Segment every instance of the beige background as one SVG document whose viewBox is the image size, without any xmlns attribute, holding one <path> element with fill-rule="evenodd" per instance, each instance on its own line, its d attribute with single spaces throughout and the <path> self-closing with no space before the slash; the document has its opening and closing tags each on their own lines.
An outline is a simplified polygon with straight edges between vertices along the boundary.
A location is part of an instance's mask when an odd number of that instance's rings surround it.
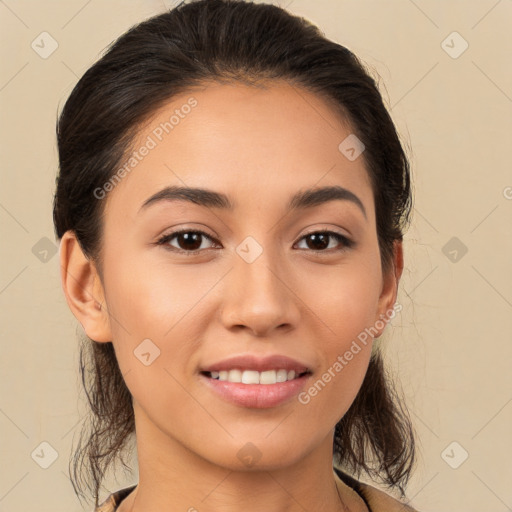
<svg viewBox="0 0 512 512">
<path fill-rule="evenodd" d="M 406 237 L 406 267 L 399 298 L 404 309 L 383 338 L 389 363 L 399 373 L 419 437 L 420 462 L 408 491 L 413 505 L 423 512 L 498 512 L 512 509 L 512 337 L 512 178 L 510 153 L 512 130 L 512 1 L 380 0 L 283 0 L 279 4 L 319 25 L 329 37 L 350 48 L 381 76 L 382 93 L 410 153 L 416 197 L 413 223 Z M 1 176 L 0 201 L 1 242 L 0 291 L 1 336 L 0 461 L 0 511 L 82 511 L 67 476 L 71 442 L 80 425 L 76 339 L 80 326 L 69 311 L 61 289 L 51 210 L 57 162 L 55 139 L 55 118 L 77 80 L 110 42 L 134 24 L 173 5 L 171 1 L 71 0 L 50 1 L 0 0 L 0 39 Z M 45 30 L 59 43 L 56 51 L 44 60 L 30 45 Z M 117 481 L 110 479 L 103 492 L 107 493 L 136 481 L 136 476 L 120 473 Z M 51 449 L 43 444 L 44 457 L 30 456 L 43 441 L 50 444 L 59 456 L 46 470 L 35 462 L 50 461 Z M 454 58 L 466 40 L 469 46 L 459 57 Z M 462 461 L 465 449 L 469 456 L 457 469 L 451 468 Z"/>
</svg>

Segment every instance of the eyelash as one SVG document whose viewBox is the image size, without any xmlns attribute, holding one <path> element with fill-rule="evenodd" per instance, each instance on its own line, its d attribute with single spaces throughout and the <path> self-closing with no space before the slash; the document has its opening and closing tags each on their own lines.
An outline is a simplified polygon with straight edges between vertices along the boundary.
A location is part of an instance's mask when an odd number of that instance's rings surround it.
<svg viewBox="0 0 512 512">
<path fill-rule="evenodd" d="M 355 242 L 337 232 L 327 230 L 323 231 L 314 231 L 306 234 L 298 240 L 300 241 L 309 236 L 317 234 L 325 234 L 331 236 L 343 244 L 343 247 L 339 249 L 319 250 L 310 250 L 316 253 L 322 253 L 339 252 L 347 250 L 355 246 Z M 184 229 L 164 235 L 156 241 L 155 245 L 164 245 L 177 236 L 184 233 L 189 233 L 199 234 L 215 242 L 216 242 L 213 238 L 203 231 L 200 230 Z M 182 249 L 178 249 L 175 247 L 169 246 L 165 249 L 175 252 L 187 255 L 188 256 L 194 256 L 206 249 L 199 249 L 192 251 L 187 251 Z"/>
</svg>

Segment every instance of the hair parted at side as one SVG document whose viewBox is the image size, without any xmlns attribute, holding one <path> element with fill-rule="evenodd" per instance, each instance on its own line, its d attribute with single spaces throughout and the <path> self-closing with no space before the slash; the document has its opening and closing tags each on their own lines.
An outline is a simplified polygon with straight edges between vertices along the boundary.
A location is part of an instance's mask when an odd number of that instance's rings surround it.
<svg viewBox="0 0 512 512">
<path fill-rule="evenodd" d="M 69 96 L 57 120 L 59 166 L 53 208 L 55 231 L 59 240 L 68 229 L 74 231 L 83 251 L 95 264 L 103 281 L 101 253 L 103 230 L 102 216 L 105 202 L 97 199 L 93 193 L 113 176 L 130 150 L 139 128 L 162 106 L 176 95 L 209 82 L 241 82 L 255 85 L 280 80 L 312 92 L 329 102 L 366 147 L 362 156 L 371 181 L 375 203 L 377 231 L 383 271 L 392 267 L 394 242 L 401 240 L 409 219 L 412 201 L 409 164 L 390 116 L 384 105 L 376 83 L 356 56 L 345 47 L 327 39 L 313 23 L 270 4 L 255 4 L 240 0 L 200 0 L 180 4 L 173 9 L 148 19 L 130 29 L 110 45 L 104 54 L 80 79 Z M 384 369 L 380 353 L 372 353 L 368 370 L 360 390 L 349 410 L 336 426 L 333 450 L 337 464 L 349 467 L 357 476 L 363 471 L 390 487 L 399 489 L 402 495 L 415 463 L 415 446 L 413 429 L 406 409 Z M 119 370 L 112 343 L 97 343 L 86 337 L 80 347 L 80 368 L 82 381 L 91 410 L 70 464 L 72 482 L 77 496 L 84 496 L 87 489 L 98 507 L 100 486 L 108 467 L 118 459 L 124 464 L 123 451 L 135 430 L 131 395 Z"/>
</svg>

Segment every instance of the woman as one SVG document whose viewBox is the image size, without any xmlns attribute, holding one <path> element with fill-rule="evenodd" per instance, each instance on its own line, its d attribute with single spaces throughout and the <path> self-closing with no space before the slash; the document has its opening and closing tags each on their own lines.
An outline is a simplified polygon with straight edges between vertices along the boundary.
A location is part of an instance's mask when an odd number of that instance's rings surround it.
<svg viewBox="0 0 512 512">
<path fill-rule="evenodd" d="M 72 481 L 78 496 L 87 487 L 95 498 L 96 511 L 149 512 L 165 510 L 212 511 L 404 511 L 413 509 L 387 494 L 355 478 L 363 471 L 402 494 L 415 462 L 413 431 L 407 413 L 385 376 L 377 340 L 400 306 L 395 300 L 403 266 L 402 238 L 411 206 L 409 164 L 373 79 L 349 50 L 327 39 L 310 23 L 275 6 L 224 0 L 203 0 L 182 5 L 131 28 L 81 77 L 62 110 L 57 128 L 60 167 L 54 204 L 54 221 L 60 249 L 62 283 L 67 302 L 86 333 L 81 354 L 81 372 L 92 414 L 72 462 Z M 108 467 L 122 456 L 128 442 L 136 439 L 139 484 L 114 492 L 99 506 L 99 488 Z"/>
</svg>

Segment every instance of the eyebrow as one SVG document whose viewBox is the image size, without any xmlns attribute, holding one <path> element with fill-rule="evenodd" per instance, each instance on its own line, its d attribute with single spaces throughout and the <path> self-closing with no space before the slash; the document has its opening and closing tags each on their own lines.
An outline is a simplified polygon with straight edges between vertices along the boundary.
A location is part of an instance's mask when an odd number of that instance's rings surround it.
<svg viewBox="0 0 512 512">
<path fill-rule="evenodd" d="M 139 212 L 146 209 L 151 205 L 164 201 L 187 201 L 204 207 L 221 209 L 231 211 L 235 209 L 235 203 L 225 194 L 203 188 L 174 186 L 169 186 L 159 191 L 148 198 L 142 205 Z M 287 206 L 287 211 L 307 209 L 313 207 L 335 200 L 349 201 L 356 205 L 362 212 L 365 218 L 367 218 L 367 214 L 364 206 L 359 197 L 349 190 L 340 186 L 327 186 L 325 187 L 301 190 L 291 197 Z"/>
</svg>

